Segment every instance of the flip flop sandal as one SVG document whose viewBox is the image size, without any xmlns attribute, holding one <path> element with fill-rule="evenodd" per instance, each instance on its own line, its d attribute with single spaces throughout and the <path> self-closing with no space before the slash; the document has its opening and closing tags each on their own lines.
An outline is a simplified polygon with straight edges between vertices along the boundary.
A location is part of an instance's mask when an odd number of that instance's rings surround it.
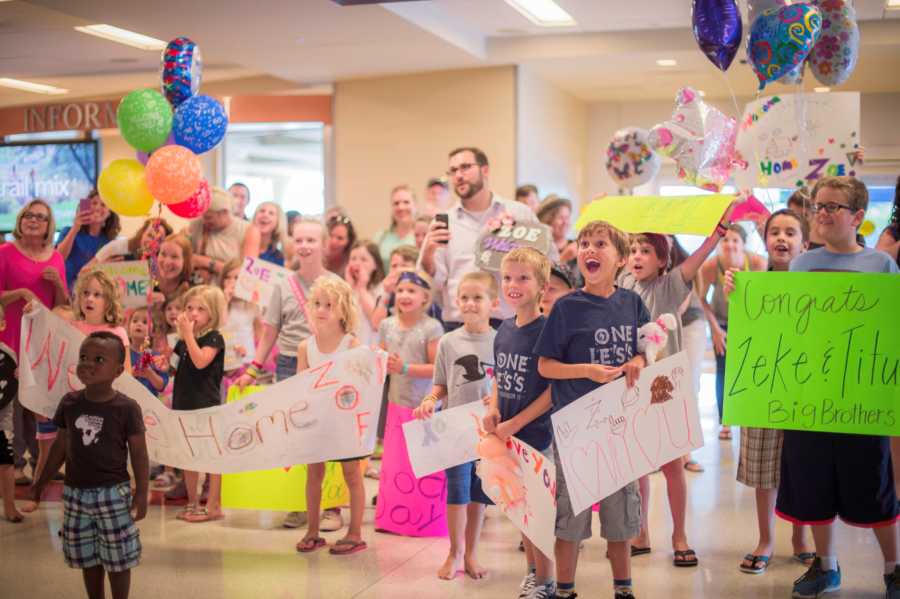
<svg viewBox="0 0 900 599">
<path fill-rule="evenodd" d="M 326 546 L 326 540 L 321 537 L 305 537 L 296 544 L 296 550 L 301 553 L 306 553 L 313 552 L 325 546 Z"/>
<path fill-rule="evenodd" d="M 750 562 L 750 566 L 746 566 L 742 562 L 738 568 L 743 572 L 749 574 L 761 574 L 765 572 L 769 564 L 771 557 L 772 556 L 747 554 L 743 559 Z"/>
<path fill-rule="evenodd" d="M 184 517 L 185 521 L 192 523 L 200 523 L 220 520 L 224 519 L 224 514 L 220 513 L 214 515 L 209 512 L 207 508 L 203 507 L 197 509 Z"/>
<path fill-rule="evenodd" d="M 176 519 L 186 521 L 188 516 L 194 512 L 197 508 L 197 506 L 192 504 L 188 504 L 181 510 L 176 514 Z"/>
<path fill-rule="evenodd" d="M 698 462 L 694 460 L 690 460 L 684 464 L 684 469 L 689 472 L 700 473 L 704 472 L 705 470 L 704 466 Z"/>
<path fill-rule="evenodd" d="M 634 557 L 651 553 L 651 546 L 644 547 L 640 547 L 632 545 L 630 550 L 631 552 L 631 556 Z"/>
<path fill-rule="evenodd" d="M 335 544 L 329 551 L 330 554 L 335 555 L 349 555 L 366 549 L 367 545 L 365 541 L 357 541 L 346 539 L 341 539 L 335 543 Z M 340 547 L 346 547 L 346 549 L 340 549 Z"/>
<path fill-rule="evenodd" d="M 678 550 L 674 550 L 674 556 L 673 563 L 675 567 L 694 567 L 698 566 L 699 561 L 694 550 L 690 549 L 684 551 Z"/>
<path fill-rule="evenodd" d="M 811 565 L 816 557 L 816 552 L 801 552 L 792 556 L 792 559 L 802 564 L 807 567 Z"/>
</svg>

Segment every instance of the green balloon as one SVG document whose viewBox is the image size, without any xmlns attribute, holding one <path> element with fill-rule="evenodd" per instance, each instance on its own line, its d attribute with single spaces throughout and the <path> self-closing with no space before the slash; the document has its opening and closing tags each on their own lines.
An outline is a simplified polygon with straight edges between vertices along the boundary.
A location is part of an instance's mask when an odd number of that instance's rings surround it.
<svg viewBox="0 0 900 599">
<path fill-rule="evenodd" d="M 125 141 L 137 150 L 144 152 L 151 152 L 165 143 L 171 131 L 173 119 L 173 111 L 167 99 L 158 91 L 151 89 L 143 89 L 133 91 L 124 97 L 117 108 L 117 121 L 120 132 Z"/>
</svg>

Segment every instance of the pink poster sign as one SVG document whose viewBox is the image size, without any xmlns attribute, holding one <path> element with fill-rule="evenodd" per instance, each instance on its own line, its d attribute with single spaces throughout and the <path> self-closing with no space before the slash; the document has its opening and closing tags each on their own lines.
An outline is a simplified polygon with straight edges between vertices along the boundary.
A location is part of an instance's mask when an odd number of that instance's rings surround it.
<svg viewBox="0 0 900 599">
<path fill-rule="evenodd" d="M 448 533 L 446 517 L 446 482 L 443 470 L 419 479 L 414 475 L 410 461 L 402 425 L 414 419 L 412 410 L 395 404 L 389 403 L 384 440 L 384 450 L 376 509 L 376 530 L 417 537 L 445 537 Z"/>
</svg>

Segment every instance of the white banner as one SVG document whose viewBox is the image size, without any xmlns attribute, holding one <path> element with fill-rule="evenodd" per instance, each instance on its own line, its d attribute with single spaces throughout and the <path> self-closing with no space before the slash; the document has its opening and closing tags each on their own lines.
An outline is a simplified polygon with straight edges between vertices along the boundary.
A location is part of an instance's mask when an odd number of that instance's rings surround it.
<svg viewBox="0 0 900 599">
<path fill-rule="evenodd" d="M 152 289 L 148 262 L 144 260 L 140 261 L 124 261 L 110 262 L 97 264 L 95 268 L 104 272 L 113 280 L 119 291 L 119 298 L 124 308 L 128 309 L 148 306 L 148 296 Z"/>
<path fill-rule="evenodd" d="M 131 375 L 123 374 L 114 382 L 115 388 L 138 402 L 143 412 L 150 457 L 156 462 L 189 470 L 213 473 L 227 473 L 267 469 L 356 457 L 371 453 L 374 446 L 386 362 L 384 352 L 360 347 L 337 355 L 334 360 L 280 382 L 238 402 L 197 411 L 177 411 L 168 409 Z M 23 316 L 19 366 L 19 397 L 22 404 L 36 413 L 52 417 L 65 393 L 83 388 L 75 373 L 79 349 L 84 336 L 62 319 L 41 307 Z"/>
<path fill-rule="evenodd" d="M 493 459 L 483 458 L 478 464 L 477 473 L 482 482 L 483 490 L 516 527 L 531 540 L 546 557 L 554 559 L 556 511 L 556 469 L 552 458 L 545 457 L 541 452 L 514 437 L 510 437 L 506 444 L 506 453 Z"/>
<path fill-rule="evenodd" d="M 689 361 L 685 352 L 680 352 L 642 370 L 638 381 L 632 389 L 627 389 L 624 378 L 620 378 L 585 395 L 552 415 L 554 435 L 566 482 L 574 512 L 579 513 L 633 481 L 675 459 L 703 446 L 703 439 L 695 394 L 692 389 Z"/>
<path fill-rule="evenodd" d="M 267 308 L 275 285 L 281 280 L 285 279 L 291 275 L 291 270 L 257 258 L 245 257 L 236 284 L 234 293 L 235 297 L 259 305 L 263 311 Z"/>
<path fill-rule="evenodd" d="M 426 420 L 412 420 L 402 425 L 412 469 L 416 477 L 420 478 L 442 470 L 478 459 L 477 448 L 482 418 L 487 410 L 482 401 L 477 401 L 438 412 L 431 418 Z"/>
<path fill-rule="evenodd" d="M 827 176 L 852 176 L 858 173 L 859 165 L 856 152 L 861 147 L 860 134 L 860 94 L 856 92 L 831 92 L 807 94 L 781 94 L 760 99 L 747 104 L 740 122 L 735 149 L 749 165 L 748 170 L 735 170 L 735 180 L 739 188 L 772 187 L 794 189 L 803 185 L 811 188 L 817 179 Z"/>
</svg>

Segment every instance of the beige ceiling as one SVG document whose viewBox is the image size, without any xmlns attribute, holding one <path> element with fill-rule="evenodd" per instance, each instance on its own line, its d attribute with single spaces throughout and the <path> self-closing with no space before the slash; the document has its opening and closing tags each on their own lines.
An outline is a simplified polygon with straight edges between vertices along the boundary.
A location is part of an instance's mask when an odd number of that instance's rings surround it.
<svg viewBox="0 0 900 599">
<path fill-rule="evenodd" d="M 70 89 L 69 98 L 116 94 L 136 88 L 157 85 L 160 56 L 74 32 L 74 25 L 107 23 L 163 39 L 189 34 L 204 50 L 204 90 L 219 94 L 279 92 L 330 84 L 339 80 L 392 74 L 504 64 L 524 64 L 584 101 L 670 99 L 678 87 L 688 84 L 705 90 L 710 97 L 727 97 L 729 84 L 739 96 L 751 95 L 757 85 L 749 66 L 735 62 L 725 77 L 698 51 L 690 30 L 690 0 L 557 0 L 579 23 L 575 28 L 549 29 L 536 27 L 502 0 L 435 0 L 342 8 L 329 0 L 182 0 L 174 11 L 159 3 L 131 0 L 16 0 L 0 3 L 0 76 L 26 79 Z M 852 78 L 841 88 L 869 92 L 900 92 L 900 10 L 884 14 L 884 0 L 855 0 L 862 25 L 861 60 Z M 0 106 L 60 99 L 0 88 Z M 657 67 L 657 58 L 675 58 L 679 64 L 673 69 Z"/>
</svg>

